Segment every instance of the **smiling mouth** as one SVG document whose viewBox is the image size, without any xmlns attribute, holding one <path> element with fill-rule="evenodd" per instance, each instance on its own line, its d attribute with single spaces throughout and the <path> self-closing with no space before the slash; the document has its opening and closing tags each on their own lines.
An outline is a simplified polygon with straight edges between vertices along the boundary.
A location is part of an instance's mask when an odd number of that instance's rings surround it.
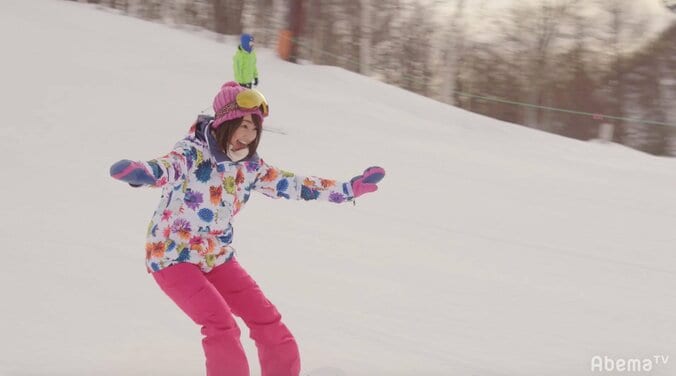
<svg viewBox="0 0 676 376">
<path fill-rule="evenodd" d="M 233 146 L 233 150 L 236 151 L 238 151 L 248 147 L 248 145 L 238 140 L 236 140 Z"/>
</svg>

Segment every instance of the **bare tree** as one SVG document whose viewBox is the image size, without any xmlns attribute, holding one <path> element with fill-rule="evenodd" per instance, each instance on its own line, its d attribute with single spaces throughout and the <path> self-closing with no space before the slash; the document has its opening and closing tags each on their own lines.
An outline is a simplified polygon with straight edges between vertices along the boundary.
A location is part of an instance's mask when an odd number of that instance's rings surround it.
<svg viewBox="0 0 676 376">
<path fill-rule="evenodd" d="M 213 23 L 214 21 L 213 30 L 218 33 L 229 35 L 236 35 L 242 33 L 242 20 L 243 2 L 240 0 L 211 0 L 213 7 Z"/>
<path fill-rule="evenodd" d="M 508 19 L 509 23 L 503 23 L 502 33 L 506 37 L 504 48 L 508 49 L 515 61 L 519 61 L 527 89 L 526 95 L 522 100 L 535 106 L 525 108 L 526 114 L 526 124 L 533 127 L 547 129 L 548 125 L 544 122 L 545 112 L 540 108 L 547 103 L 547 86 L 551 80 L 550 74 L 553 63 L 552 58 L 553 52 L 560 48 L 561 40 L 567 37 L 565 27 L 569 24 L 580 0 L 541 0 L 534 5 L 520 4 L 513 8 Z"/>
<path fill-rule="evenodd" d="M 609 94 L 608 110 L 614 117 L 624 118 L 628 115 L 626 109 L 627 93 L 626 86 L 627 76 L 625 60 L 626 46 L 632 46 L 636 41 L 636 36 L 642 34 L 645 30 L 645 19 L 637 15 L 634 0 L 615 0 L 608 2 L 601 2 L 602 9 L 609 15 L 607 44 L 611 58 L 609 79 L 607 83 L 607 90 Z M 616 120 L 615 140 L 621 143 L 628 137 L 627 127 L 623 120 Z"/>
<path fill-rule="evenodd" d="M 305 23 L 305 12 L 302 0 L 289 0 L 288 24 L 288 28 L 291 32 L 294 39 L 291 44 L 290 62 L 296 62 L 299 57 L 299 47 L 297 41 L 300 37 Z"/>
<path fill-rule="evenodd" d="M 365 41 L 368 44 L 362 48 L 368 49 L 368 74 L 386 79 L 392 69 L 396 70 L 392 61 L 388 57 L 392 50 L 400 48 L 396 40 L 396 25 L 402 12 L 402 7 L 401 0 L 378 0 L 376 9 L 367 10 L 365 22 L 369 26 L 366 28 L 368 35 Z M 370 6 L 375 8 L 374 0 L 369 0 Z"/>
<path fill-rule="evenodd" d="M 625 87 L 627 91 L 627 105 L 625 109 L 630 117 L 643 120 L 649 123 L 635 123 L 630 121 L 626 122 L 624 143 L 648 152 L 659 155 L 668 155 L 674 152 L 671 148 L 672 139 L 676 137 L 676 127 L 671 127 L 665 124 L 676 123 L 676 112 L 672 110 L 671 104 L 676 97 L 676 46 L 672 43 L 676 35 L 676 24 L 674 24 L 654 41 L 632 55 L 626 56 L 624 60 L 626 73 Z"/>
<path fill-rule="evenodd" d="M 458 93 L 462 90 L 462 83 L 461 76 L 466 60 L 466 50 L 470 44 L 467 38 L 467 26 L 465 16 L 466 0 L 456 0 L 454 11 L 450 17 L 446 40 L 449 41 L 442 46 L 440 62 L 442 63 L 438 69 L 442 77 L 442 88 L 440 94 L 443 101 L 460 105 L 461 100 Z"/>
<path fill-rule="evenodd" d="M 428 96 L 430 89 L 430 80 L 433 74 L 430 58 L 432 54 L 435 27 L 427 21 L 432 18 L 432 10 L 418 2 L 414 2 L 406 7 L 399 33 L 399 39 L 400 45 L 398 51 L 392 51 L 390 57 L 396 61 L 399 67 L 397 81 L 401 87 Z"/>
<path fill-rule="evenodd" d="M 346 57 L 347 63 L 342 65 L 347 69 L 360 73 L 365 73 L 363 52 L 368 54 L 366 46 L 367 31 L 368 27 L 366 20 L 369 13 L 368 5 L 368 0 L 344 0 L 344 7 L 343 11 L 346 28 L 344 31 L 347 36 L 345 46 L 342 55 Z"/>
<path fill-rule="evenodd" d="M 143 0 L 138 3 L 138 10 L 141 16 L 146 19 L 153 20 L 158 20 L 162 19 L 163 15 L 163 4 L 162 0 Z"/>
<path fill-rule="evenodd" d="M 375 11 L 372 0 L 361 0 L 360 35 L 359 34 L 360 58 L 360 73 L 367 75 L 370 73 L 371 57 L 371 36 L 373 32 L 372 23 L 372 15 Z"/>
<path fill-rule="evenodd" d="M 256 0 L 250 2 L 253 6 L 251 12 L 253 15 L 251 25 L 251 29 L 255 30 L 257 46 L 273 46 L 275 31 L 273 27 L 274 7 L 274 0 Z"/>
<path fill-rule="evenodd" d="M 336 35 L 334 26 L 338 21 L 338 6 L 334 3 L 323 2 L 319 0 L 313 0 L 309 2 L 307 12 L 308 13 L 307 22 L 302 37 L 304 41 L 307 41 L 305 50 L 303 49 L 304 55 L 309 57 L 312 61 L 318 64 L 335 65 L 339 65 L 338 52 L 340 41 Z"/>
<path fill-rule="evenodd" d="M 550 118 L 553 130 L 566 136 L 584 140 L 598 137 L 598 121 L 591 116 L 582 114 L 598 113 L 603 106 L 596 89 L 598 85 L 598 74 L 595 75 L 591 68 L 594 54 L 590 45 L 594 40 L 592 30 L 596 27 L 593 18 L 579 14 L 572 14 L 571 19 L 569 39 L 572 43 L 572 47 L 556 54 L 553 59 L 559 63 L 554 68 L 551 89 L 552 105 L 573 112 L 551 112 Z"/>
</svg>

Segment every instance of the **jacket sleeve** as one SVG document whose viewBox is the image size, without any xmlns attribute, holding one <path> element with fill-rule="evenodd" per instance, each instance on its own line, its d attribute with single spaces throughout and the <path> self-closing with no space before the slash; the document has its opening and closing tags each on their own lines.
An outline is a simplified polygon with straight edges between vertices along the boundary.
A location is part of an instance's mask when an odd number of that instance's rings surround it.
<svg viewBox="0 0 676 376">
<path fill-rule="evenodd" d="M 253 78 L 258 78 L 257 62 L 257 58 L 256 57 L 255 52 L 251 52 L 254 54 L 253 59 Z"/>
<path fill-rule="evenodd" d="M 162 157 L 142 162 L 151 173 L 155 179 L 154 187 L 161 187 L 170 184 L 174 184 L 184 178 L 193 162 L 196 158 L 198 153 L 192 141 L 185 139 L 178 142 L 170 153 Z"/>
<path fill-rule="evenodd" d="M 327 201 L 335 203 L 341 203 L 353 200 L 354 198 L 350 183 L 321 178 L 313 176 L 302 176 L 273 167 L 260 160 L 260 164 L 253 189 L 271 198 L 281 198 L 297 200 L 304 200 L 308 201 L 313 200 Z"/>
<path fill-rule="evenodd" d="M 235 81 L 238 83 L 246 83 L 242 81 L 242 71 L 240 58 L 238 53 L 234 53 L 236 54 L 233 57 L 233 68 Z"/>
</svg>

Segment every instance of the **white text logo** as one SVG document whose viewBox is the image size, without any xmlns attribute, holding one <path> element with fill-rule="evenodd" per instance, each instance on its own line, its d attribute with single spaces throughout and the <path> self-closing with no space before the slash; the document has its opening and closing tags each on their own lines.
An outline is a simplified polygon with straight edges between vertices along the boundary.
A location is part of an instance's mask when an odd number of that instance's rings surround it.
<svg viewBox="0 0 676 376">
<path fill-rule="evenodd" d="M 669 356 L 659 355 L 655 355 L 655 356 L 643 358 L 613 358 L 606 356 L 594 356 L 591 360 L 591 372 L 621 372 L 634 373 L 651 372 L 656 366 L 668 364 L 669 360 Z"/>
</svg>

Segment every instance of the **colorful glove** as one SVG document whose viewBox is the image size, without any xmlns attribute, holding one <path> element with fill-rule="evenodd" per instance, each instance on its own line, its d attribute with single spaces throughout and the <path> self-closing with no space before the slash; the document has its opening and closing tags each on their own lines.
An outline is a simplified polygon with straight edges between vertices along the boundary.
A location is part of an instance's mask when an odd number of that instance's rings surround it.
<svg viewBox="0 0 676 376">
<path fill-rule="evenodd" d="M 377 184 L 385 175 L 385 170 L 380 167 L 374 166 L 368 168 L 364 171 L 363 175 L 356 176 L 350 180 L 353 192 L 355 198 L 360 196 L 366 193 L 375 192 L 378 188 Z"/>
<path fill-rule="evenodd" d="M 255 77 L 253 82 L 253 86 L 257 86 L 259 82 L 258 77 Z"/>
<path fill-rule="evenodd" d="M 127 160 L 121 160 L 113 164 L 110 168 L 110 175 L 114 178 L 128 183 L 132 186 L 137 187 L 143 185 L 154 185 L 156 181 L 151 172 L 147 169 L 143 163 L 134 161 Z"/>
</svg>

